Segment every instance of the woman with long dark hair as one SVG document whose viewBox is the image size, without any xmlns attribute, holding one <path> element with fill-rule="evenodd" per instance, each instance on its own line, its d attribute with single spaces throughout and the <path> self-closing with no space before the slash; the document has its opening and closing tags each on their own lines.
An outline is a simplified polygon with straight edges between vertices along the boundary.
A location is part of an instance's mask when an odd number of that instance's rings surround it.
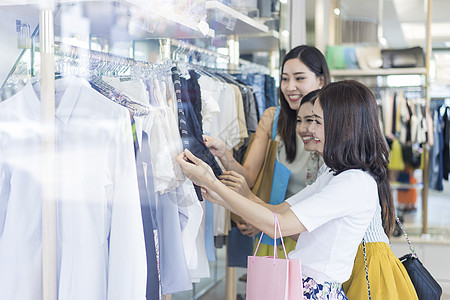
<svg viewBox="0 0 450 300">
<path fill-rule="evenodd" d="M 381 219 L 387 233 L 391 232 L 394 224 L 394 212 L 392 196 L 389 186 L 387 170 L 389 155 L 388 147 L 379 125 L 375 98 L 369 89 L 359 82 L 350 80 L 328 84 L 318 94 L 313 107 L 314 120 L 310 127 L 318 153 L 322 155 L 328 170 L 322 173 L 315 182 L 279 205 L 272 205 L 264 203 L 248 191 L 245 198 L 232 190 L 216 179 L 208 166 L 187 151 L 181 154 L 177 160 L 190 179 L 201 186 L 205 198 L 221 205 L 246 219 L 254 226 L 271 236 L 274 224 L 273 212 L 277 213 L 283 235 L 291 235 L 300 234 L 296 249 L 289 254 L 290 258 L 300 259 L 302 264 L 304 294 L 306 298 L 317 299 L 347 299 L 341 285 L 350 278 L 358 247 L 374 217 Z M 194 163 L 189 163 L 188 158 Z"/>
<path fill-rule="evenodd" d="M 248 186 L 253 187 L 264 161 L 266 150 L 271 139 L 278 140 L 277 160 L 291 171 L 286 193 L 286 199 L 300 191 L 309 183 L 315 180 L 315 178 L 309 178 L 308 167 L 316 157 L 304 149 L 302 141 L 296 133 L 297 114 L 302 98 L 312 91 L 322 87 L 330 82 L 330 73 L 324 55 L 314 46 L 302 45 L 294 48 L 285 55 L 281 67 L 280 90 L 279 94 L 280 100 L 280 106 L 267 108 L 260 119 L 253 143 L 248 151 L 246 160 L 242 165 L 235 160 L 231 151 L 228 151 L 225 144 L 219 140 L 208 136 L 204 136 L 205 143 L 214 155 L 219 158 L 226 171 L 234 171 L 244 176 Z M 236 224 L 243 234 L 251 236 L 261 231 L 243 220 Z M 265 244 L 259 247 L 258 254 L 264 256 L 273 252 L 273 246 Z M 285 240 L 286 248 L 288 252 L 295 248 L 295 241 L 287 237 Z M 276 127 L 276 137 L 272 136 L 273 127 Z M 284 257 L 283 252 L 279 256 Z M 229 173 L 225 172 L 225 176 Z"/>
</svg>

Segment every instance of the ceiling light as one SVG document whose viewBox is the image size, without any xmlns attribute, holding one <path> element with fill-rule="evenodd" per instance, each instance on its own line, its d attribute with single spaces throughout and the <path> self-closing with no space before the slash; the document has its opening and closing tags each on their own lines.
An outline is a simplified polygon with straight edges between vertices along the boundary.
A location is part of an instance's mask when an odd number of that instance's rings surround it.
<svg viewBox="0 0 450 300">
<path fill-rule="evenodd" d="M 335 8 L 334 10 L 334 14 L 337 16 L 339 16 L 341 12 L 339 8 Z"/>
<path fill-rule="evenodd" d="M 289 31 L 288 30 L 284 30 L 281 32 L 282 36 L 287 37 L 289 36 Z"/>
<path fill-rule="evenodd" d="M 386 46 L 387 42 L 386 38 L 382 37 L 381 38 L 380 36 L 379 41 L 382 46 Z"/>
<path fill-rule="evenodd" d="M 287 3 L 287 0 L 280 0 L 280 3 L 285 4 Z"/>
</svg>

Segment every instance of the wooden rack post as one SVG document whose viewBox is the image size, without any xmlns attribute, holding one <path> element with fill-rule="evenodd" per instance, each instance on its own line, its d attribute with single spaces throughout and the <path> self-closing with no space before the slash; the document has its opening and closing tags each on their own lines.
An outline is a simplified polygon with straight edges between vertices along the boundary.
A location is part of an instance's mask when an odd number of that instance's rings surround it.
<svg viewBox="0 0 450 300">
<path fill-rule="evenodd" d="M 236 267 L 228 267 L 228 251 L 229 253 L 228 244 L 228 236 L 227 238 L 226 261 L 226 279 L 225 286 L 226 284 L 225 290 L 226 288 L 225 299 L 228 300 L 235 300 L 236 298 L 237 291 L 236 287 L 237 283 L 236 272 Z M 230 59 L 228 66 L 229 70 L 237 70 L 239 67 L 239 39 L 237 35 L 229 35 L 227 38 L 227 46 L 229 51 Z"/>
<path fill-rule="evenodd" d="M 426 49 L 425 53 L 426 55 L 425 59 L 426 67 L 426 101 L 425 112 L 428 117 L 430 113 L 430 61 L 432 48 L 431 45 L 432 36 L 431 38 L 431 18 L 432 0 L 428 0 L 427 11 L 426 36 Z M 428 231 L 428 190 L 429 168 L 429 145 L 426 145 L 424 151 L 424 164 L 422 180 L 423 181 L 422 198 L 422 233 L 427 235 Z"/>
</svg>

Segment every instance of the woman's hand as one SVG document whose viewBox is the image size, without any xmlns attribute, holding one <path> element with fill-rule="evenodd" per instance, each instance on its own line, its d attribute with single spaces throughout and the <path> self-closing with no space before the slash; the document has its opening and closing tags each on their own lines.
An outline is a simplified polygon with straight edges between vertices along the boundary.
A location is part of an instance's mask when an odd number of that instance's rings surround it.
<svg viewBox="0 0 450 300">
<path fill-rule="evenodd" d="M 179 163 L 187 177 L 195 184 L 201 186 L 202 196 L 207 200 L 213 203 L 220 205 L 224 207 L 232 212 L 237 213 L 216 191 L 222 187 L 229 191 L 229 189 L 219 182 L 219 181 L 215 176 L 210 166 L 204 162 L 193 155 L 190 151 L 186 149 L 185 151 L 176 157 L 176 161 Z"/>
<path fill-rule="evenodd" d="M 213 190 L 203 187 L 201 189 L 202 197 L 212 203 L 225 207 L 227 207 L 227 203 L 215 192 Z"/>
<path fill-rule="evenodd" d="M 243 220 L 236 222 L 236 225 L 243 235 L 247 235 L 247 236 L 251 237 L 257 234 L 261 231 L 249 223 Z"/>
<path fill-rule="evenodd" d="M 176 161 L 179 163 L 187 177 L 195 184 L 209 189 L 217 180 L 210 166 L 195 156 L 187 149 L 185 151 L 176 157 Z"/>
<path fill-rule="evenodd" d="M 218 157 L 221 158 L 225 156 L 227 149 L 226 145 L 221 140 L 213 138 L 209 136 L 205 135 L 203 135 L 203 140 L 205 144 L 209 149 L 213 155 Z"/>
<path fill-rule="evenodd" d="M 252 194 L 252 193 L 244 177 L 236 172 L 232 171 L 225 171 L 221 176 L 220 174 L 220 179 L 223 184 L 247 198 L 251 198 Z"/>
</svg>

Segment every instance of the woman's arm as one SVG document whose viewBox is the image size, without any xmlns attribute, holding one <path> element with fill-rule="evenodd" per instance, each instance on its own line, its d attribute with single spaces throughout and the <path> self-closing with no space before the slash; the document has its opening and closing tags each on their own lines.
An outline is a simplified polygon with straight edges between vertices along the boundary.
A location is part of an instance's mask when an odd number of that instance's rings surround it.
<svg viewBox="0 0 450 300">
<path fill-rule="evenodd" d="M 244 197 L 227 187 L 216 178 L 212 172 L 211 168 L 187 150 L 176 158 L 186 174 L 195 184 L 202 186 L 203 196 L 208 200 L 223 206 L 242 217 L 258 229 L 273 237 L 273 229 L 274 223 L 273 212 L 277 212 L 283 235 L 288 236 L 304 232 L 305 228 L 295 215 L 289 208 L 289 204 L 285 202 L 278 205 L 270 205 L 254 198 L 250 199 Z M 190 159 L 193 163 L 186 162 Z"/>
<path fill-rule="evenodd" d="M 258 124 L 254 139 L 248 153 L 245 161 L 242 165 L 237 162 L 232 155 L 231 151 L 224 149 L 225 145 L 214 139 L 212 139 L 206 136 L 204 138 L 206 146 L 210 149 L 213 154 L 218 157 L 225 169 L 230 171 L 234 171 L 242 175 L 245 179 L 249 187 L 253 187 L 259 172 L 263 164 L 269 140 L 276 108 L 275 107 L 267 108 Z"/>
<path fill-rule="evenodd" d="M 266 203 L 252 193 L 248 186 L 244 177 L 236 172 L 232 171 L 226 171 L 219 177 L 221 182 L 231 189 L 238 193 L 244 197 L 262 205 L 266 205 Z M 260 230 L 242 218 L 241 217 L 241 221 L 237 221 L 236 224 L 241 233 L 248 236 L 253 236 L 259 233 Z M 281 213 L 288 209 L 290 206 L 285 204 L 277 206 L 269 205 L 267 207 L 269 210 Z M 291 238 L 297 239 L 298 235 Z"/>
<path fill-rule="evenodd" d="M 238 193 L 242 196 L 252 201 L 260 204 L 268 208 L 272 211 L 279 213 L 283 212 L 289 208 L 290 204 L 286 203 L 282 205 L 274 205 L 268 204 L 254 194 L 252 192 L 249 188 L 243 176 L 233 171 L 225 171 L 219 178 L 222 183 L 227 187 Z"/>
<path fill-rule="evenodd" d="M 273 212 L 277 213 L 283 236 L 291 236 L 302 232 L 306 230 L 302 224 L 295 215 L 289 208 L 289 204 L 285 202 L 278 205 L 273 205 L 265 203 L 261 200 L 254 199 L 250 200 L 231 190 L 219 181 L 218 180 L 206 187 L 206 191 L 210 190 L 215 192 L 223 200 L 217 204 L 224 202 L 235 213 L 239 215 L 255 227 L 264 232 L 273 238 L 273 227 L 274 225 Z M 208 192 L 205 195 L 207 200 L 213 201 L 216 199 L 210 199 Z"/>
</svg>

